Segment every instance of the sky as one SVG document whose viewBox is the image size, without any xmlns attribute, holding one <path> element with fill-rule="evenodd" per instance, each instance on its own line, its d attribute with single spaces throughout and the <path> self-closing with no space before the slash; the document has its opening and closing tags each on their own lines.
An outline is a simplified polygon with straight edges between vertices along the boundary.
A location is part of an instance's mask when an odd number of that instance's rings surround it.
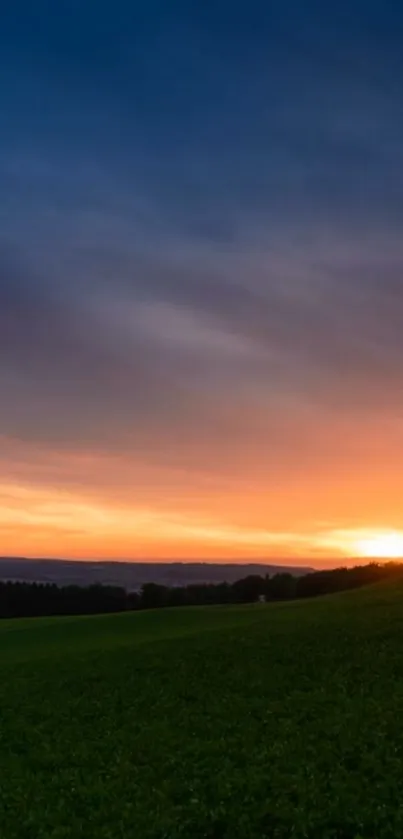
<svg viewBox="0 0 403 839">
<path fill-rule="evenodd" d="M 320 564 L 361 553 L 377 539 L 403 539 L 403 105 L 403 10 L 398 3 L 345 0 L 330 5 L 310 0 L 172 2 L 16 0 L 1 12 L 0 40 L 0 554 L 84 558 L 161 559 L 289 559 Z"/>
</svg>

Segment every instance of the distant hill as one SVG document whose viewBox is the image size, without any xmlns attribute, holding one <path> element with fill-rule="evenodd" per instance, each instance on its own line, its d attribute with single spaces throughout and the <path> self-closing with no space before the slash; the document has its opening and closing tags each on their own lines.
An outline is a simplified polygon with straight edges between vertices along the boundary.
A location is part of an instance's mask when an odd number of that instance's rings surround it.
<svg viewBox="0 0 403 839">
<path fill-rule="evenodd" d="M 313 568 L 252 563 L 248 564 L 219 564 L 203 562 L 174 562 L 170 563 L 152 562 L 113 562 L 109 561 L 97 562 L 48 559 L 4 558 L 0 559 L 0 580 L 9 580 L 27 582 L 56 583 L 58 585 L 75 585 L 86 586 L 94 583 L 120 586 L 130 591 L 137 591 L 144 583 L 153 582 L 169 586 L 183 586 L 194 583 L 217 583 L 225 581 L 231 583 L 250 574 L 271 575 L 281 572 L 288 572 L 296 576 L 300 576 L 310 572 Z"/>
</svg>

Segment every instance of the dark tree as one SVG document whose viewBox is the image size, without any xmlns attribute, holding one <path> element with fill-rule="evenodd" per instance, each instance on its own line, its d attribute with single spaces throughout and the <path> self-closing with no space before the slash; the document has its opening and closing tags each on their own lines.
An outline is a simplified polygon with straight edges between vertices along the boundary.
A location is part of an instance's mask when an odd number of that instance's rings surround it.
<svg viewBox="0 0 403 839">
<path fill-rule="evenodd" d="M 236 582 L 232 585 L 233 601 L 241 603 L 256 602 L 260 595 L 266 594 L 265 589 L 266 585 L 265 580 L 263 577 L 256 575 L 250 575 Z"/>
<path fill-rule="evenodd" d="M 153 583 L 144 584 L 140 593 L 127 591 L 121 587 L 94 585 L 88 587 L 72 586 L 59 587 L 54 584 L 43 584 L 20 582 L 0 582 L 0 618 L 103 613 L 174 606 L 202 606 L 218 604 L 255 602 L 261 595 L 265 595 L 267 600 L 289 600 L 295 598 L 310 598 L 356 588 L 383 580 L 403 577 L 403 563 L 373 563 L 364 566 L 318 571 L 296 578 L 288 573 L 277 574 L 271 578 L 250 575 L 230 585 L 226 583 L 212 584 L 193 584 L 183 587 L 171 588 Z"/>
<path fill-rule="evenodd" d="M 170 589 L 165 586 L 151 582 L 143 585 L 140 594 L 140 607 L 145 609 L 152 608 L 161 608 L 169 605 L 169 595 Z"/>
<path fill-rule="evenodd" d="M 288 573 L 280 573 L 275 575 L 267 581 L 265 594 L 268 600 L 288 600 L 296 597 L 296 583 L 297 581 L 295 577 Z"/>
</svg>

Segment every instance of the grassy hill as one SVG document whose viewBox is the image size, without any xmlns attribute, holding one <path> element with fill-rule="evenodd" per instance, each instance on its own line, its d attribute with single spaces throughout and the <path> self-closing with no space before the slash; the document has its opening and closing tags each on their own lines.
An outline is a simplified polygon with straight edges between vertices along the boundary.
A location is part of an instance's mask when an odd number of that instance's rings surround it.
<svg viewBox="0 0 403 839">
<path fill-rule="evenodd" d="M 141 839 L 262 839 L 388 839 L 403 837 L 403 584 L 378 586 L 331 597 L 287 604 L 166 610 L 99 617 L 17 620 L 0 622 L 0 839 L 121 839 L 132 836 Z"/>
</svg>

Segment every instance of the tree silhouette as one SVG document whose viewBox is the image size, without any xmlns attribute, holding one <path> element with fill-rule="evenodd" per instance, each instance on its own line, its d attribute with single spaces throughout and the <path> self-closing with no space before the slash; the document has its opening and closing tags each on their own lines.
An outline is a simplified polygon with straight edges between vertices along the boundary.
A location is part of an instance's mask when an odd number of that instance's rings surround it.
<svg viewBox="0 0 403 839">
<path fill-rule="evenodd" d="M 59 587 L 55 584 L 44 584 L 20 582 L 0 582 L 0 618 L 106 613 L 130 610 L 170 607 L 219 605 L 256 602 L 263 594 L 267 601 L 290 600 L 296 598 L 310 598 L 355 588 L 386 579 L 403 578 L 403 564 L 395 562 L 382 564 L 373 562 L 368 565 L 314 572 L 297 578 L 288 573 L 279 573 L 270 578 L 257 575 L 250 575 L 231 584 L 224 582 L 217 584 L 191 584 L 187 586 L 170 588 L 156 583 L 145 583 L 139 592 L 127 592 L 124 588 L 112 586 L 94 585 L 86 587 L 74 586 Z"/>
</svg>

